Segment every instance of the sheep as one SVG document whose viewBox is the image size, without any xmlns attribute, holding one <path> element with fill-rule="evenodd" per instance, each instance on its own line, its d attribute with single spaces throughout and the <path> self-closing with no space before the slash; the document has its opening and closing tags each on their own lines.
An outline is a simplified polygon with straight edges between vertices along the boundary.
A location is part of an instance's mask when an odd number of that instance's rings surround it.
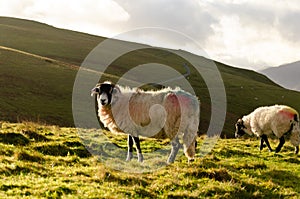
<svg viewBox="0 0 300 199">
<path fill-rule="evenodd" d="M 275 105 L 271 106 L 260 107 L 256 109 L 251 113 L 239 119 L 235 125 L 236 128 L 235 137 L 240 137 L 246 133 L 250 135 L 255 135 L 261 138 L 260 145 L 259 149 L 261 150 L 265 147 L 264 142 L 265 142 L 270 152 L 273 151 L 270 145 L 268 140 L 267 135 L 271 134 L 272 132 L 279 138 L 280 142 L 275 150 L 276 153 L 280 152 L 281 149 L 285 142 L 284 135 L 291 134 L 290 139 L 291 143 L 295 146 L 295 154 L 298 154 L 299 150 L 300 137 L 299 124 L 299 116 L 298 112 L 294 109 L 288 106 L 284 105 Z"/>
<path fill-rule="evenodd" d="M 182 135 L 184 151 L 189 163 L 194 160 L 196 144 L 196 140 L 199 122 L 199 101 L 197 97 L 179 88 L 174 89 L 166 88 L 156 91 L 145 91 L 141 89 L 125 87 L 108 82 L 104 82 L 96 85 L 92 90 L 91 95 L 96 95 L 96 100 L 98 104 L 98 116 L 101 122 L 106 127 L 113 133 L 122 133 L 128 134 L 128 149 L 126 161 L 130 161 L 133 157 L 133 143 L 135 143 L 139 162 L 143 162 L 143 157 L 140 145 L 139 136 L 159 138 L 170 138 L 172 147 L 171 152 L 166 163 L 174 163 L 177 153 L 181 146 L 178 137 Z"/>
</svg>

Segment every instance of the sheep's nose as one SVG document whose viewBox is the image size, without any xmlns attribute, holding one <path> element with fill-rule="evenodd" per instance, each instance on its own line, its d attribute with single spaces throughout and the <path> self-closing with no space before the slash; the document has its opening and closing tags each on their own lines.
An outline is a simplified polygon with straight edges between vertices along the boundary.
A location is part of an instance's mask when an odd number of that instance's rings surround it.
<svg viewBox="0 0 300 199">
<path fill-rule="evenodd" d="M 101 99 L 101 103 L 103 106 L 106 102 L 106 99 Z"/>
</svg>

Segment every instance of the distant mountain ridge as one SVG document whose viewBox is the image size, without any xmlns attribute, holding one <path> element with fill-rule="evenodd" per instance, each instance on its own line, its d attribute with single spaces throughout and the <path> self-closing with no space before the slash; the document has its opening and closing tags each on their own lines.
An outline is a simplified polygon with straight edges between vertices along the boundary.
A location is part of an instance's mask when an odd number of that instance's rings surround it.
<svg viewBox="0 0 300 199">
<path fill-rule="evenodd" d="M 291 63 L 282 65 L 281 65 L 277 67 L 272 67 L 259 71 L 260 72 L 265 75 L 278 84 L 285 88 L 293 90 L 300 91 L 300 77 L 299 79 L 300 73 L 300 61 L 299 61 Z"/>
</svg>

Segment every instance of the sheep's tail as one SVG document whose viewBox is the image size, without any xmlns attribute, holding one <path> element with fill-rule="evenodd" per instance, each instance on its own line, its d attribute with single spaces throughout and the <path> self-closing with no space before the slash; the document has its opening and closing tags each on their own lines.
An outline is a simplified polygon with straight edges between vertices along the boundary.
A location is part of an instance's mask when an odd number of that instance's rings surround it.
<svg viewBox="0 0 300 199">
<path fill-rule="evenodd" d="M 298 114 L 294 114 L 294 118 L 292 122 L 291 123 L 291 129 L 292 133 L 294 131 L 300 131 L 299 116 Z"/>
<path fill-rule="evenodd" d="M 300 145 L 300 131 L 299 120 L 299 116 L 298 114 L 294 114 L 294 119 L 291 124 L 291 134 L 290 141 L 292 145 L 296 147 Z"/>
<path fill-rule="evenodd" d="M 294 121 L 299 123 L 299 118 L 298 114 L 294 114 Z"/>
</svg>

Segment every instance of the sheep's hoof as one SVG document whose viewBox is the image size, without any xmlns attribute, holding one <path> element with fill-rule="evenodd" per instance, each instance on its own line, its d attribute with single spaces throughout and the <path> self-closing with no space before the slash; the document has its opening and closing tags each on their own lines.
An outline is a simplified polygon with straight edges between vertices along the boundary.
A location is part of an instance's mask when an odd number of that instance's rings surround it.
<svg viewBox="0 0 300 199">
<path fill-rule="evenodd" d="M 273 152 L 273 149 L 269 149 L 268 148 L 269 152 Z"/>
<path fill-rule="evenodd" d="M 262 145 L 260 145 L 259 149 L 260 151 L 267 146 L 264 144 Z"/>
<path fill-rule="evenodd" d="M 174 163 L 175 159 L 176 156 L 175 156 L 171 154 L 168 159 L 167 162 L 167 164 L 171 164 Z"/>
<path fill-rule="evenodd" d="M 140 153 L 138 153 L 138 160 L 139 162 L 143 162 L 144 159 L 142 154 Z"/>
<path fill-rule="evenodd" d="M 174 163 L 174 160 L 172 160 L 168 159 L 167 162 L 167 164 L 171 164 Z"/>
<path fill-rule="evenodd" d="M 133 153 L 132 152 L 128 152 L 127 156 L 126 161 L 130 161 L 133 157 Z"/>
<path fill-rule="evenodd" d="M 188 163 L 191 163 L 195 161 L 193 158 L 192 159 L 188 159 Z"/>
<path fill-rule="evenodd" d="M 281 150 L 281 148 L 276 148 L 275 153 L 279 153 Z"/>
<path fill-rule="evenodd" d="M 175 159 L 175 157 L 171 155 L 170 155 L 167 161 L 167 164 L 171 164 L 174 163 Z"/>
</svg>

